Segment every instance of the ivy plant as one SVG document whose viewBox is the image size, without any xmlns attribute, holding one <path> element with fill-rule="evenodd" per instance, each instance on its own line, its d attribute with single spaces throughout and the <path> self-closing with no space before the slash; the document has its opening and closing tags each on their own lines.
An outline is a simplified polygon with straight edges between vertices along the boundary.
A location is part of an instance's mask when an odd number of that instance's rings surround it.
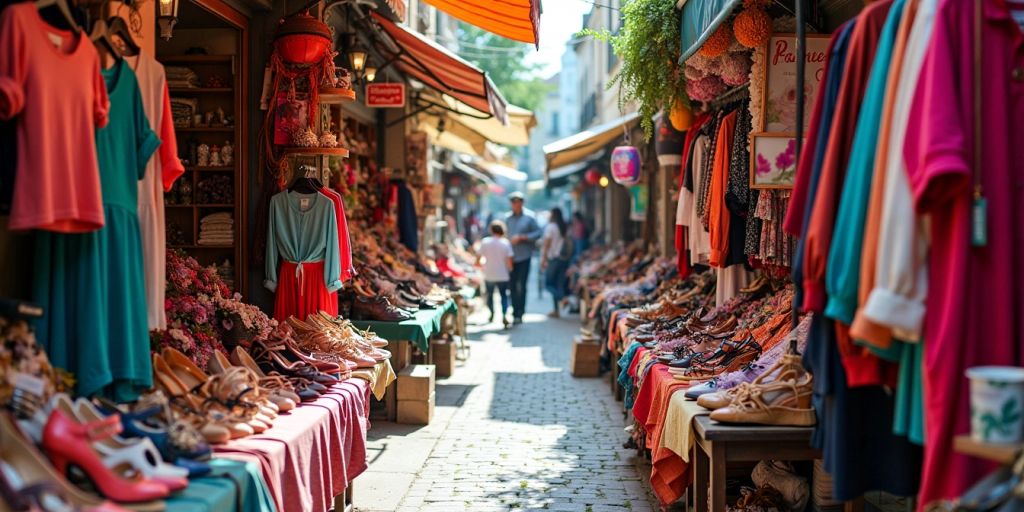
<svg viewBox="0 0 1024 512">
<path fill-rule="evenodd" d="M 675 8 L 675 0 L 627 0 L 621 10 L 623 24 L 617 35 L 605 30 L 584 29 L 578 35 L 610 43 L 614 52 L 621 59 L 621 66 L 607 85 L 608 90 L 619 85 L 619 108 L 623 109 L 626 104 L 635 101 L 639 104 L 639 114 L 646 138 L 649 139 L 654 130 L 652 118 L 659 110 L 671 108 L 671 102 L 677 99 L 685 101 L 685 76 L 677 62 L 680 55 L 680 14 Z"/>
</svg>

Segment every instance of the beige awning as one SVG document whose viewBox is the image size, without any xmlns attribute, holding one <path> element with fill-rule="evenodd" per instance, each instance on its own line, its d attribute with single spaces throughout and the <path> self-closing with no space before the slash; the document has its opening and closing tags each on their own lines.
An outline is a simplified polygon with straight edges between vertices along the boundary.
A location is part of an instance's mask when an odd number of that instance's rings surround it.
<svg viewBox="0 0 1024 512">
<path fill-rule="evenodd" d="M 484 157 L 487 140 L 496 144 L 512 146 L 524 146 L 529 144 L 530 134 L 538 122 L 531 111 L 510 104 L 506 109 L 508 124 L 503 124 L 495 117 L 480 119 L 486 115 L 448 96 L 425 93 L 422 98 L 435 104 L 447 106 L 447 109 L 432 108 L 425 112 L 417 115 L 418 129 L 425 131 L 433 144 L 457 152 Z M 443 118 L 444 132 L 437 130 Z"/>
<path fill-rule="evenodd" d="M 573 135 L 548 144 L 543 147 L 547 163 L 547 174 L 555 169 L 579 162 L 589 158 L 606 146 L 622 138 L 624 129 L 630 129 L 639 122 L 639 113 L 632 113 L 609 122 L 589 128 Z"/>
</svg>

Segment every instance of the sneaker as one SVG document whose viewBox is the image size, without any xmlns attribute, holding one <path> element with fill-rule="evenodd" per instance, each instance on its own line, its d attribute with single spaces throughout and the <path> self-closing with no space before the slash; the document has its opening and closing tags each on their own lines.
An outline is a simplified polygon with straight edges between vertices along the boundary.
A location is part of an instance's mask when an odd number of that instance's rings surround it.
<svg viewBox="0 0 1024 512">
<path fill-rule="evenodd" d="M 523 319 L 520 317 L 515 317 L 513 321 L 513 325 L 519 325 L 523 323 Z"/>
</svg>

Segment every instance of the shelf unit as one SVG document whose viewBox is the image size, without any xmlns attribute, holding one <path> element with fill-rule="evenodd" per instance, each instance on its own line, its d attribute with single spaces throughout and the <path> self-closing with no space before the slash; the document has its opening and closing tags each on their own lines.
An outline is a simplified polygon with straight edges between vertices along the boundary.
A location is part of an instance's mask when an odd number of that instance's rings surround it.
<svg viewBox="0 0 1024 512">
<path fill-rule="evenodd" d="M 179 126 L 186 123 L 175 123 L 179 155 L 185 163 L 186 172 L 178 181 L 172 191 L 165 195 L 165 216 L 168 228 L 168 248 L 183 250 L 204 265 L 222 265 L 228 261 L 233 269 L 233 276 L 226 276 L 234 285 L 234 291 L 245 293 L 244 285 L 248 258 L 243 252 L 246 246 L 245 213 L 246 177 L 243 173 L 247 141 L 243 134 L 245 124 L 244 97 L 245 85 L 241 65 L 244 61 L 244 44 L 240 37 L 235 41 L 237 54 L 199 55 L 162 55 L 158 47 L 157 58 L 166 66 L 186 67 L 197 73 L 201 85 L 214 77 L 232 85 L 228 87 L 168 87 L 171 98 L 187 98 L 196 102 L 195 115 L 220 110 L 235 120 L 230 126 Z M 222 212 L 230 213 L 233 220 L 233 242 L 229 245 L 200 245 L 201 220 L 208 215 Z M 198 145 L 223 147 L 227 141 L 234 147 L 234 161 L 228 166 L 196 166 Z M 229 177 L 232 199 L 230 203 L 199 203 L 196 199 L 201 183 L 211 179 L 223 181 Z M 176 239 L 178 233 L 183 234 L 183 239 Z M 187 196 L 188 204 L 184 204 L 183 196 Z"/>
</svg>

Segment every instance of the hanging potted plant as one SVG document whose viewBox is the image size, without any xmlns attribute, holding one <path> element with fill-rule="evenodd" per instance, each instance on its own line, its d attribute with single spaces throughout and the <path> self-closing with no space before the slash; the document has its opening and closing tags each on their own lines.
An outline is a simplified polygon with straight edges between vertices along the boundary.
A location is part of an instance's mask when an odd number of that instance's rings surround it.
<svg viewBox="0 0 1024 512">
<path fill-rule="evenodd" d="M 614 52 L 621 60 L 621 67 L 607 84 L 608 88 L 619 86 L 619 108 L 635 100 L 639 105 L 639 116 L 647 140 L 654 133 L 653 116 L 661 109 L 670 110 L 675 98 L 685 98 L 685 76 L 678 62 L 680 55 L 680 44 L 679 15 L 675 8 L 676 0 L 629 0 L 622 8 L 623 25 L 617 34 L 586 29 L 579 33 L 611 44 Z"/>
</svg>

